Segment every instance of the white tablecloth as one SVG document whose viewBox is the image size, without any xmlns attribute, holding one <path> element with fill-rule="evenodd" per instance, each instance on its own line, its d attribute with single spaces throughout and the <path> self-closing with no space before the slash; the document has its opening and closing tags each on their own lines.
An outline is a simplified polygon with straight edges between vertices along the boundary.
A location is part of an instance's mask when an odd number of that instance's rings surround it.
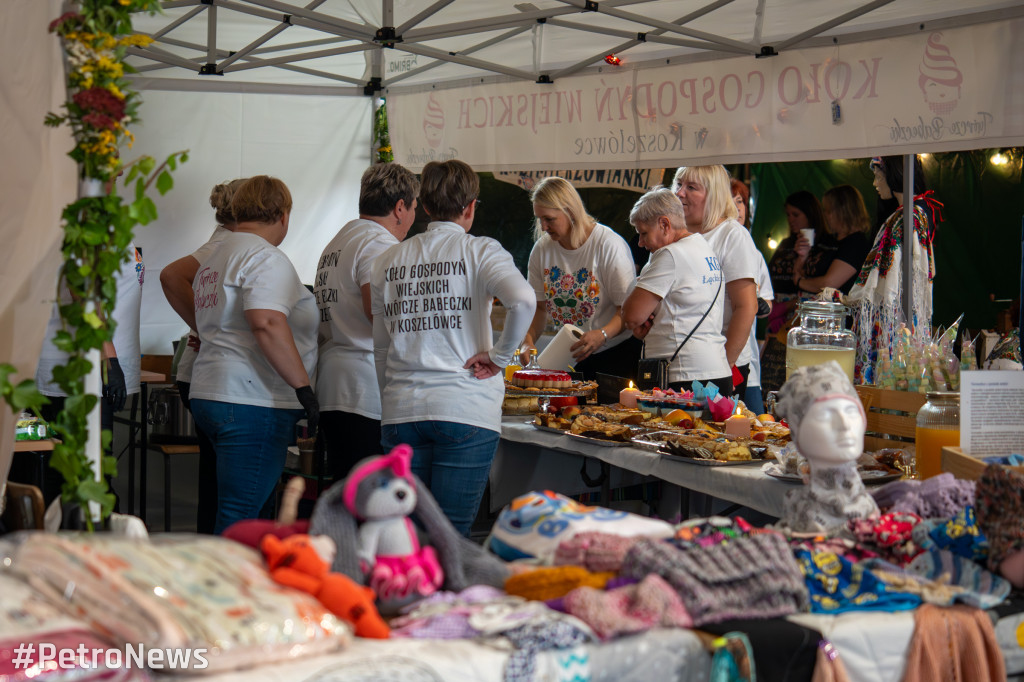
<svg viewBox="0 0 1024 682">
<path fill-rule="evenodd" d="M 529 417 L 504 417 L 502 427 L 502 445 L 498 447 L 501 460 L 492 471 L 492 489 L 502 483 L 502 471 L 519 468 L 518 474 L 530 474 L 531 480 L 542 481 L 547 477 L 556 481 L 560 472 L 536 470 L 521 472 L 524 467 L 547 469 L 544 452 L 567 453 L 595 458 L 631 472 L 654 477 L 680 486 L 687 489 L 739 504 L 776 517 L 781 516 L 784 494 L 795 485 L 772 478 L 762 473 L 759 463 L 737 466 L 708 466 L 689 463 L 675 458 L 628 446 L 609 447 L 578 441 L 567 436 L 539 430 L 529 424 Z M 515 448 L 502 449 L 506 443 L 526 444 L 537 448 L 542 456 L 522 463 L 523 467 L 517 467 L 518 462 L 507 462 L 509 455 L 514 456 Z M 532 485 L 531 489 L 543 487 L 566 493 L 555 485 Z M 578 463 L 571 467 L 571 474 L 577 478 Z M 522 494 L 528 490 L 520 490 L 515 494 Z"/>
</svg>

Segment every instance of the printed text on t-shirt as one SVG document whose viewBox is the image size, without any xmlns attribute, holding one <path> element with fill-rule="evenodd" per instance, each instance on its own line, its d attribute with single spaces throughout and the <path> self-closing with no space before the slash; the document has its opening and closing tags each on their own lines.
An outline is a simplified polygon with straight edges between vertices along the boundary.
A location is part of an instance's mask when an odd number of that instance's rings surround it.
<svg viewBox="0 0 1024 682">
<path fill-rule="evenodd" d="M 462 316 L 456 312 L 472 309 L 472 297 L 452 295 L 452 276 L 462 279 L 463 287 L 455 286 L 456 290 L 463 289 L 467 270 L 464 260 L 387 267 L 384 281 L 390 283 L 390 295 L 385 295 L 384 314 L 389 320 L 390 334 L 409 332 L 427 331 L 437 329 L 462 329 Z"/>
<path fill-rule="evenodd" d="M 219 272 L 212 270 L 208 267 L 200 270 L 195 279 L 195 295 L 194 306 L 196 311 L 208 308 L 216 307 L 218 302 L 218 283 L 220 279 Z"/>
</svg>

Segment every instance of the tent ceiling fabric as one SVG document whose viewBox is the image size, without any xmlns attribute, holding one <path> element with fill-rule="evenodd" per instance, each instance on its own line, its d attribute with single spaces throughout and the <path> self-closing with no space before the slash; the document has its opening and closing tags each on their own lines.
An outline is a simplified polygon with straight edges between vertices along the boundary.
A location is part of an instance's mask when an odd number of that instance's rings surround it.
<svg viewBox="0 0 1024 682">
<path fill-rule="evenodd" d="M 157 39 L 149 48 L 133 49 L 131 62 L 139 71 L 137 86 L 144 89 L 249 91 L 364 96 L 364 86 L 375 76 L 390 92 L 470 79 L 554 80 L 603 64 L 603 56 L 613 52 L 629 63 L 690 61 L 759 54 L 766 46 L 781 50 L 832 43 L 842 44 L 940 25 L 963 24 L 1024 14 L 1016 0 L 612 0 L 537 0 L 517 3 L 510 0 L 312 0 L 301 5 L 275 0 L 168 0 L 163 14 L 136 17 L 136 29 Z"/>
</svg>

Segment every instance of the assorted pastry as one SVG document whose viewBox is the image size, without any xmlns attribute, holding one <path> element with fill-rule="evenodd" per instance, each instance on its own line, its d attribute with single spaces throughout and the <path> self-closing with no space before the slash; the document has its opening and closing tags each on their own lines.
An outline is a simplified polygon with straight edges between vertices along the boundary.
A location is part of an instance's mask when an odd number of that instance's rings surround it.
<svg viewBox="0 0 1024 682">
<path fill-rule="evenodd" d="M 633 429 L 624 424 L 606 421 L 596 416 L 585 414 L 580 414 L 571 422 L 570 433 L 588 437 L 627 443 L 631 441 L 633 434 Z"/>
</svg>

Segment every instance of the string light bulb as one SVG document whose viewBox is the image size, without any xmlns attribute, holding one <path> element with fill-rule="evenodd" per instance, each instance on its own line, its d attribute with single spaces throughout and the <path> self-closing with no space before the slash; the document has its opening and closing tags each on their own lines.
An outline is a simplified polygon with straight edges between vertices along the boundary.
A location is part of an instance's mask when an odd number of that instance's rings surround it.
<svg viewBox="0 0 1024 682">
<path fill-rule="evenodd" d="M 617 66 L 621 65 L 621 58 L 620 58 L 613 54 L 609 54 L 604 57 L 604 61 L 611 65 Z"/>
<path fill-rule="evenodd" d="M 774 250 L 778 247 L 778 242 L 773 238 L 769 238 L 768 243 L 768 245 L 769 249 Z"/>
<path fill-rule="evenodd" d="M 1009 161 L 1009 157 L 1001 152 L 997 152 L 990 157 L 990 161 L 993 165 L 997 166 L 1001 166 L 1006 165 Z"/>
</svg>

